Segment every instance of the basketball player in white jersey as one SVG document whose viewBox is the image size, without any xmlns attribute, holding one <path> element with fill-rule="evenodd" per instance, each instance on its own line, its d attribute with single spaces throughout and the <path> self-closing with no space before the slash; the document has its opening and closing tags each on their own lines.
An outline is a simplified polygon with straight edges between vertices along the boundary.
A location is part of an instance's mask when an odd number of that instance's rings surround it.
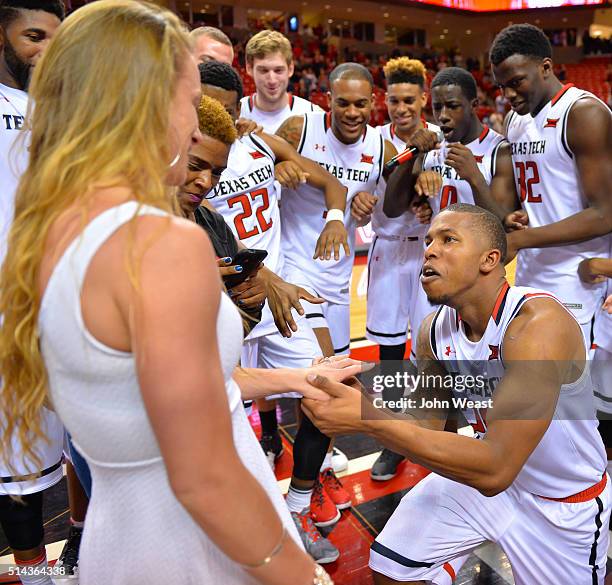
<svg viewBox="0 0 612 585">
<path fill-rule="evenodd" d="M 269 253 L 264 263 L 270 273 L 286 277 L 281 239 L 281 221 L 279 210 L 280 189 L 275 174 L 275 163 L 289 161 L 298 167 L 308 184 L 321 191 L 327 209 L 336 210 L 343 215 L 347 192 L 340 182 L 315 163 L 301 156 L 283 139 L 264 133 L 245 135 L 231 146 L 227 167 L 206 199 L 223 217 L 242 245 L 249 248 L 265 249 Z M 341 486 L 331 469 L 326 469 L 320 480 L 315 483 L 330 441 L 308 422 L 300 424 L 293 447 L 294 466 L 292 480 L 293 485 L 299 484 L 301 489 L 289 490 L 288 504 L 307 551 L 320 563 L 334 562 L 340 554 L 332 543 L 321 536 L 313 525 L 328 526 L 340 520 L 340 510 L 351 506 L 350 496 Z M 297 322 L 297 329 L 288 337 L 283 336 L 276 327 L 270 311 L 264 306 L 262 319 L 245 340 L 241 362 L 243 367 L 307 367 L 322 351 L 306 318 Z M 242 89 L 239 77 L 230 66 L 210 61 L 199 66 L 203 93 L 220 101 L 235 120 Z M 346 250 L 347 233 L 341 221 L 333 221 L 323 225 L 320 236 L 310 252 L 325 255 L 338 254 L 342 244 Z M 282 444 L 276 426 L 275 411 L 262 409 L 257 402 L 262 423 L 262 446 L 273 462 L 282 452 Z M 303 291 L 302 298 L 317 301 L 317 297 Z"/>
<path fill-rule="evenodd" d="M 288 117 L 314 111 L 320 111 L 319 107 L 304 99 L 287 92 L 290 78 L 294 70 L 292 48 L 288 38 L 276 31 L 264 30 L 254 35 L 248 42 L 245 48 L 247 74 L 252 77 L 257 92 L 250 96 L 241 97 L 239 118 L 252 120 L 269 133 L 274 134 L 278 128 Z M 276 417 L 276 402 L 272 400 L 264 401 L 260 400 L 256 403 L 262 419 L 262 431 L 267 435 L 274 435 L 277 424 Z M 333 467 L 338 470 L 345 469 L 348 463 L 346 456 L 334 447 L 333 452 Z M 287 169 L 295 175 L 300 169 L 287 162 Z M 269 449 L 264 445 L 265 450 Z"/>
<path fill-rule="evenodd" d="M 323 193 L 307 184 L 301 184 L 296 190 L 284 189 L 281 209 L 282 241 L 288 280 L 302 286 L 326 300 L 322 305 L 305 305 L 307 317 L 316 335 L 325 356 L 348 352 L 350 343 L 350 327 L 349 286 L 354 256 L 355 222 L 348 208 L 343 212 L 338 209 L 327 211 Z M 366 68 L 354 63 L 346 63 L 337 67 L 330 75 L 331 97 L 331 113 L 313 112 L 291 117 L 282 124 L 276 133 L 295 147 L 301 155 L 313 161 L 334 175 L 347 189 L 347 201 L 359 191 L 374 192 L 382 177 L 384 161 L 396 154 L 395 148 L 384 140 L 377 130 L 368 125 L 372 104 L 372 76 Z M 312 255 L 319 232 L 326 224 L 337 220 L 345 223 L 349 236 L 349 253 L 325 260 L 320 253 Z M 323 459 L 329 439 L 320 433 L 308 419 L 304 418 L 301 428 L 310 429 L 313 443 L 318 437 L 322 451 L 312 454 L 309 467 L 304 469 L 290 485 L 290 495 L 306 489 Z"/>
<path fill-rule="evenodd" d="M 376 201 L 366 199 L 367 193 L 360 193 L 352 201 L 352 213 L 372 214 L 372 227 L 376 235 L 370 249 L 368 261 L 368 288 L 366 338 L 380 345 L 380 360 L 402 360 L 404 355 L 409 315 L 412 328 L 417 331 L 421 319 L 417 319 L 413 305 L 413 291 L 420 286 L 419 278 L 422 261 L 422 239 L 427 229 L 414 214 L 407 212 L 397 218 L 388 218 L 383 211 L 384 189 L 385 185 L 383 181 Z M 388 61 L 384 68 L 387 85 L 386 102 L 391 122 L 379 128 L 383 138 L 394 145 L 399 153 L 406 149 L 406 143 L 418 128 L 426 128 L 436 132 L 440 129 L 422 118 L 422 109 L 426 105 L 428 97 L 425 91 L 426 73 L 424 65 L 418 60 L 401 57 Z"/>
<path fill-rule="evenodd" d="M 599 237 L 612 231 L 612 222 L 609 201 L 612 190 L 612 117 L 609 109 L 595 96 L 569 84 L 563 85 L 553 73 L 552 50 L 546 35 L 537 27 L 525 24 L 507 27 L 498 34 L 491 47 L 490 56 L 494 77 L 513 108 L 506 119 L 506 133 L 511 146 L 519 198 L 507 197 L 503 203 L 510 211 L 522 207 L 521 211 L 513 216 L 529 222 L 527 229 L 517 230 L 508 235 L 509 257 L 513 256 L 518 249 L 516 284 L 547 288 L 565 303 L 581 324 L 587 341 L 591 341 L 591 323 L 603 291 L 603 283 L 587 284 L 578 279 L 577 267 L 583 259 L 606 256 L 606 240 Z"/>
<path fill-rule="evenodd" d="M 502 136 L 481 123 L 475 111 L 478 104 L 476 82 L 472 75 L 462 68 L 448 67 L 437 73 L 431 85 L 432 108 L 435 120 L 445 137 L 439 148 L 421 148 L 423 154 L 414 166 L 412 180 L 407 181 L 407 186 L 414 185 L 408 191 L 408 197 L 385 198 L 385 214 L 394 217 L 405 210 L 413 196 L 427 194 L 434 214 L 451 204 L 460 202 L 479 205 L 501 218 L 505 216 L 505 209 L 497 203 L 496 193 L 514 193 L 514 178 L 510 147 Z M 420 171 L 430 171 L 442 176 L 442 186 L 439 193 L 423 193 L 427 183 Z M 399 177 L 401 172 L 407 174 L 411 171 L 408 163 L 393 178 Z M 414 134 L 412 140 L 417 140 L 422 131 Z"/>
<path fill-rule="evenodd" d="M 315 111 L 322 111 L 319 107 L 304 99 L 287 92 L 290 77 L 293 75 L 294 69 L 292 50 L 289 40 L 278 31 L 264 30 L 253 36 L 248 42 L 245 49 L 247 74 L 253 78 L 257 92 L 250 96 L 246 96 L 241 99 L 240 117 L 254 120 L 263 127 L 266 132 L 273 134 L 288 117 Z"/>
<path fill-rule="evenodd" d="M 347 201 L 361 191 L 374 193 L 383 177 L 384 163 L 397 153 L 391 143 L 385 141 L 377 130 L 368 125 L 371 110 L 373 81 L 368 70 L 359 64 L 345 62 L 330 73 L 331 99 L 331 113 L 313 112 L 287 119 L 276 133 L 289 142 L 304 156 L 314 161 L 333 174 L 347 189 Z M 281 211 L 285 257 L 289 275 L 298 283 L 305 284 L 327 300 L 325 304 L 311 309 L 307 314 L 323 348 L 338 353 L 347 352 L 350 342 L 349 317 L 349 284 L 354 256 L 355 221 L 347 207 L 342 218 L 337 212 L 332 216 L 345 222 L 349 236 L 350 254 L 321 262 L 322 255 L 312 256 L 311 249 L 322 226 L 333 218 L 326 213 L 322 193 L 307 185 L 300 185 L 296 190 L 284 193 Z M 328 330 L 331 337 L 331 349 L 326 336 Z"/>
<path fill-rule="evenodd" d="M 422 323 L 416 350 L 420 372 L 434 377 L 421 378 L 403 421 L 366 404 L 359 389 L 316 377 L 312 383 L 330 394 L 329 402 L 303 401 L 303 409 L 326 434 L 366 432 L 433 471 L 404 497 L 371 548 L 370 562 L 376 585 L 399 583 L 440 583 L 445 565 L 488 541 L 496 542 L 508 556 L 516 584 L 555 583 L 604 583 L 609 534 L 606 528 L 610 515 L 611 497 L 605 452 L 593 413 L 593 398 L 586 346 L 578 322 L 550 292 L 524 287 L 510 287 L 505 279 L 504 258 L 507 243 L 502 223 L 493 214 L 470 204 L 453 204 L 434 217 L 427 235 L 422 284 L 431 301 L 442 306 Z M 441 431 L 450 408 L 458 407 L 477 432 L 476 438 Z"/>
<path fill-rule="evenodd" d="M 496 204 L 492 193 L 514 191 L 514 180 L 510 150 L 509 146 L 503 137 L 481 123 L 475 111 L 477 104 L 477 87 L 473 76 L 463 68 L 448 67 L 438 73 L 431 84 L 432 107 L 435 120 L 445 136 L 439 148 L 427 151 L 416 164 L 413 171 L 416 182 L 414 186 L 414 197 L 427 194 L 434 215 L 451 204 L 459 202 L 479 205 L 493 211 L 502 220 L 505 212 Z M 402 455 L 392 453 L 385 449 L 373 467 L 372 478 L 384 480 L 390 479 L 397 473 L 397 467 L 403 459 Z M 409 186 L 408 195 L 401 193 L 402 197 L 394 199 L 390 197 L 385 200 L 385 212 L 393 215 L 399 211 L 406 209 L 413 196 Z M 419 323 L 434 308 L 429 304 L 420 283 L 416 290 Z M 429 175 L 439 179 L 433 188 Z M 419 275 L 422 259 L 418 266 Z M 415 133 L 413 139 L 419 138 Z"/>
<path fill-rule="evenodd" d="M 27 166 L 27 142 L 18 142 L 24 139 L 19 130 L 23 127 L 28 103 L 27 91 L 33 69 L 45 50 L 64 16 L 64 8 L 60 1 L 46 1 L 8 0 L 0 5 L 0 260 L 4 259 L 7 235 L 13 216 L 14 195 L 21 174 Z M 13 458 L 7 462 L 0 454 L 0 523 L 14 555 L 16 564 L 23 568 L 22 583 L 29 584 L 53 585 L 50 576 L 44 574 L 47 562 L 43 538 L 43 492 L 63 478 L 62 455 L 64 440 L 64 429 L 57 416 L 45 408 L 41 423 L 48 440 L 33 447 L 40 460 L 35 464 L 31 461 L 23 461 L 16 436 L 13 442 Z M 22 496 L 23 505 L 13 500 L 10 496 Z"/>
<path fill-rule="evenodd" d="M 397 218 L 388 218 L 383 211 L 386 183 L 382 182 L 376 196 L 360 192 L 352 201 L 352 214 L 361 221 L 371 213 L 372 227 L 376 235 L 370 247 L 368 257 L 368 280 L 366 338 L 379 344 L 381 367 L 389 360 L 395 362 L 389 366 L 395 370 L 404 358 L 406 346 L 408 322 L 412 331 L 418 332 L 421 320 L 431 311 L 430 306 L 419 292 L 422 260 L 423 238 L 427 229 L 411 211 L 407 211 Z M 384 71 L 387 84 L 386 103 L 391 122 L 379 128 L 383 138 L 393 144 L 399 153 L 406 149 L 406 144 L 418 129 L 426 128 L 434 132 L 440 131 L 438 127 L 425 121 L 422 114 L 428 98 L 425 88 L 426 72 L 424 65 L 418 60 L 401 57 L 387 61 Z M 396 474 L 398 464 L 405 458 L 384 448 L 371 470 L 371 478 L 378 481 L 390 480 Z M 398 393 L 393 389 L 386 389 L 386 394 Z"/>
</svg>

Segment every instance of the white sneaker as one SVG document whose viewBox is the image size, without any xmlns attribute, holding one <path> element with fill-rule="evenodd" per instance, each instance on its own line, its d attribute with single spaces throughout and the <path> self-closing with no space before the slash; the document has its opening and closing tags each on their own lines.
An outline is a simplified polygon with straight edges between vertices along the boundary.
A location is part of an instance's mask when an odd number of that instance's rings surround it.
<svg viewBox="0 0 612 585">
<path fill-rule="evenodd" d="M 333 447 L 332 454 L 332 468 L 335 474 L 344 471 L 348 468 L 348 459 L 346 455 L 340 450 L 336 447 Z"/>
</svg>

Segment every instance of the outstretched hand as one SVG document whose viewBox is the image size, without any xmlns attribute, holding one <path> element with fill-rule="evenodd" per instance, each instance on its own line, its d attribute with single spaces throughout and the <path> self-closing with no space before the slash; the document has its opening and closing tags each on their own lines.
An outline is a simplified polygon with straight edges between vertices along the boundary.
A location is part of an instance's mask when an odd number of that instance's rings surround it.
<svg viewBox="0 0 612 585">
<path fill-rule="evenodd" d="M 364 427 L 364 417 L 362 417 L 362 404 L 367 404 L 362 398 L 362 386 L 356 378 L 347 378 L 343 383 L 332 378 L 332 376 L 311 373 L 307 376 L 307 380 L 312 387 L 327 395 L 327 400 L 319 399 L 303 398 L 301 406 L 303 411 L 322 433 L 328 436 L 361 432 Z"/>
</svg>

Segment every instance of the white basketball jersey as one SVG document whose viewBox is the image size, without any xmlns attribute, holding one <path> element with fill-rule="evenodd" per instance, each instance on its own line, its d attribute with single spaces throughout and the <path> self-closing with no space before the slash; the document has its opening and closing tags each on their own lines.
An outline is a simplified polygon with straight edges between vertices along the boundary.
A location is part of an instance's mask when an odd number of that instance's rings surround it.
<svg viewBox="0 0 612 585">
<path fill-rule="evenodd" d="M 512 113 L 508 121 L 507 132 L 508 139 L 511 144 L 515 178 L 522 205 L 529 215 L 529 227 L 539 227 L 560 221 L 585 209 L 589 205 L 582 192 L 577 168 L 567 141 L 566 130 L 570 109 L 577 100 L 587 96 L 598 99 L 588 92 L 580 90 L 568 83 L 534 118 L 529 114 L 522 116 Z M 577 267 L 584 258 L 604 256 L 607 251 L 605 238 L 597 238 L 584 242 L 553 247 L 524 249 L 519 252 L 517 260 L 516 285 L 526 285 L 548 289 L 564 302 L 565 306 L 572 311 L 580 323 L 588 323 L 594 314 L 598 300 L 602 295 L 603 285 L 591 285 L 583 283 L 578 276 Z"/>
<path fill-rule="evenodd" d="M 265 266 L 275 273 L 280 275 L 283 268 L 283 260 L 280 243 L 281 236 L 279 206 L 279 186 L 274 176 L 275 155 L 260 136 L 250 134 L 234 142 L 230 150 L 227 168 L 222 174 L 218 183 L 208 200 L 223 217 L 235 236 L 245 247 L 265 250 L 269 253 L 264 262 Z M 276 328 L 267 303 L 264 308 L 261 322 L 249 333 L 249 339 L 275 332 Z"/>
<path fill-rule="evenodd" d="M 23 126 L 28 104 L 28 94 L 22 91 L 0 84 L 0 264 L 4 258 L 8 234 L 14 213 L 14 197 L 21 175 L 27 167 L 27 140 L 20 136 L 20 130 Z M 40 491 L 60 481 L 63 474 L 61 463 L 62 457 L 64 429 L 57 416 L 52 411 L 42 409 L 42 429 L 50 442 L 38 440 L 35 450 L 41 460 L 40 465 L 36 466 L 31 462 L 22 462 L 22 455 L 17 437 L 13 438 L 13 454 L 12 469 L 4 464 L 0 457 L 0 494 L 23 495 Z M 23 481 L 15 481 L 15 477 L 40 473 L 44 475 Z M 16 142 L 18 137 L 25 142 Z"/>
<path fill-rule="evenodd" d="M 9 466 L 0 458 L 0 495 L 24 495 L 39 492 L 59 482 L 63 476 L 62 460 L 64 443 L 64 427 L 55 413 L 43 407 L 41 411 L 41 431 L 48 440 L 38 439 L 33 449 L 40 459 L 38 466 L 32 461 L 23 461 L 23 455 L 18 438 L 15 434 L 12 439 L 13 456 Z M 24 476 L 30 476 L 24 480 Z"/>
<path fill-rule="evenodd" d="M 608 278 L 605 284 L 606 286 L 603 292 L 603 296 L 598 303 L 595 313 L 593 334 L 594 342 L 597 346 L 612 354 L 612 315 L 600 307 L 607 296 L 612 295 L 612 278 Z M 605 258 L 612 258 L 612 233 L 606 236 L 608 243 L 608 252 Z M 611 386 L 610 390 L 612 395 L 612 379 L 610 382 Z"/>
<path fill-rule="evenodd" d="M 318 111 L 322 111 L 320 107 L 298 96 L 288 93 L 288 103 L 284 108 L 271 112 L 260 110 L 256 104 L 256 94 L 242 98 L 240 104 L 240 117 L 253 120 L 262 126 L 267 133 L 274 134 L 283 122 L 291 116 L 301 115 L 309 112 Z"/>
<path fill-rule="evenodd" d="M 377 193 L 378 199 L 377 203 L 372 214 L 372 227 L 377 236 L 405 236 L 420 237 L 424 236 L 427 230 L 427 225 L 421 224 L 415 216 L 411 212 L 407 212 L 396 218 L 389 218 L 383 213 L 384 197 L 387 182 L 383 179 L 380 183 L 379 188 Z M 406 143 L 396 134 L 392 122 L 378 128 L 384 139 L 389 141 L 394 145 L 398 152 L 402 152 L 406 147 Z M 428 129 L 435 132 L 439 132 L 439 127 L 433 124 L 423 121 Z"/>
<path fill-rule="evenodd" d="M 24 123 L 28 101 L 28 94 L 22 91 L 0 84 L 0 265 L 5 256 L 8 233 L 14 212 L 14 199 L 19 180 L 27 165 L 27 151 L 25 142 L 21 145 L 15 144 Z"/>
<path fill-rule="evenodd" d="M 344 144 L 337 139 L 332 130 L 330 113 L 312 112 L 304 115 L 303 130 L 298 149 L 302 156 L 312 160 L 337 178 L 347 189 L 347 203 L 345 211 L 345 222 L 351 254 L 347 257 L 341 249 L 339 261 L 313 260 L 316 242 L 325 225 L 326 207 L 324 192 L 304 183 L 296 191 L 284 190 L 281 210 L 283 244 L 286 264 L 307 274 L 318 294 L 329 301 L 341 304 L 349 304 L 349 284 L 353 265 L 356 225 L 350 213 L 350 200 L 359 191 L 374 193 L 381 178 L 384 158 L 384 142 L 379 131 L 368 125 L 363 137 L 353 144 Z"/>
<path fill-rule="evenodd" d="M 475 204 L 472 188 L 466 180 L 460 179 L 456 170 L 446 164 L 448 145 L 445 140 L 441 144 L 441 148 L 427 153 L 423 162 L 423 169 L 436 171 L 443 176 L 443 186 L 440 193 L 435 197 L 429 199 L 434 215 L 451 204 L 460 203 Z M 503 136 L 484 125 L 482 133 L 477 139 L 465 145 L 474 155 L 477 165 L 487 184 L 490 184 L 495 173 L 497 154 L 500 146 L 505 140 Z"/>
<path fill-rule="evenodd" d="M 607 465 L 606 453 L 597 429 L 597 421 L 594 416 L 593 388 L 588 365 L 576 382 L 562 386 L 553 419 L 540 442 L 529 457 L 515 480 L 515 485 L 531 493 L 552 498 L 566 497 L 582 491 L 600 481 Z M 525 287 L 510 287 L 507 282 L 501 291 L 483 337 L 477 342 L 470 341 L 465 334 L 463 323 L 456 310 L 444 305 L 440 307 L 434 317 L 430 331 L 430 343 L 434 354 L 450 373 L 463 375 L 486 372 L 487 382 L 479 387 L 466 386 L 462 392 L 453 389 L 454 399 L 482 400 L 494 397 L 497 384 L 504 375 L 503 352 L 503 341 L 508 326 L 524 304 L 534 298 L 556 298 L 548 292 Z M 460 408 L 481 439 L 487 434 L 486 409 Z"/>
</svg>

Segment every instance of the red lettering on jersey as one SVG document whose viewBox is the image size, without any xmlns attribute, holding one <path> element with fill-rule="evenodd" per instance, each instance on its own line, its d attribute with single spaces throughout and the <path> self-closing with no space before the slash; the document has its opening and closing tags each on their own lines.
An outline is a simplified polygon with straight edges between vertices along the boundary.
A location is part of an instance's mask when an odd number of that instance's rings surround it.
<svg viewBox="0 0 612 585">
<path fill-rule="evenodd" d="M 474 157 L 477 163 L 479 164 L 483 162 L 484 155 L 474 155 Z"/>
<path fill-rule="evenodd" d="M 450 345 L 449 344 L 446 348 L 445 352 L 444 352 L 446 356 L 450 356 L 451 353 L 457 353 L 453 350 L 452 350 Z"/>
<path fill-rule="evenodd" d="M 497 345 L 490 345 L 489 343 L 489 348 L 491 352 L 491 353 L 488 358 L 489 362 L 491 360 L 495 360 L 499 359 L 499 346 Z"/>
<path fill-rule="evenodd" d="M 458 203 L 458 192 L 455 186 L 449 185 L 445 185 L 441 191 L 440 210 L 444 209 L 450 205 Z"/>
<path fill-rule="evenodd" d="M 559 118 L 555 119 L 546 118 L 546 125 L 545 123 L 544 128 L 556 128 L 557 124 L 558 124 Z"/>
<path fill-rule="evenodd" d="M 363 154 L 361 156 L 361 163 L 372 164 L 374 164 L 373 157 L 374 159 L 373 155 L 369 155 Z"/>
<path fill-rule="evenodd" d="M 257 159 L 264 158 L 265 156 L 264 154 L 258 151 L 254 151 L 249 153 L 252 158 L 256 160 Z"/>
<path fill-rule="evenodd" d="M 486 419 L 487 409 L 483 408 L 484 409 L 473 409 L 475 418 L 476 418 L 476 422 L 471 424 L 475 432 L 483 434 L 486 433 L 487 429 Z"/>
<path fill-rule="evenodd" d="M 315 144 L 315 150 L 320 150 L 324 152 L 326 151 L 326 145 L 323 145 Z"/>
<path fill-rule="evenodd" d="M 529 202 L 530 203 L 538 203 L 542 202 L 542 198 L 541 194 L 533 194 L 533 186 L 538 184 L 540 181 L 539 171 L 536 162 L 532 161 L 521 162 L 521 161 L 515 162 L 515 167 L 518 172 L 518 180 L 520 191 L 520 200 Z M 530 173 L 532 177 L 527 177 L 528 173 Z"/>
<path fill-rule="evenodd" d="M 238 213 L 234 219 L 234 223 L 239 240 L 243 240 L 265 232 L 272 227 L 273 223 L 272 219 L 268 222 L 263 214 L 269 207 L 269 196 L 266 188 L 260 188 L 247 194 L 243 193 L 235 196 L 227 200 L 228 207 L 231 209 L 239 204 L 242 208 L 242 212 Z M 248 231 L 244 222 L 252 217 L 254 214 L 258 222 Z M 255 203 L 257 198 L 261 198 L 261 204 L 254 209 L 250 202 Z"/>
</svg>

